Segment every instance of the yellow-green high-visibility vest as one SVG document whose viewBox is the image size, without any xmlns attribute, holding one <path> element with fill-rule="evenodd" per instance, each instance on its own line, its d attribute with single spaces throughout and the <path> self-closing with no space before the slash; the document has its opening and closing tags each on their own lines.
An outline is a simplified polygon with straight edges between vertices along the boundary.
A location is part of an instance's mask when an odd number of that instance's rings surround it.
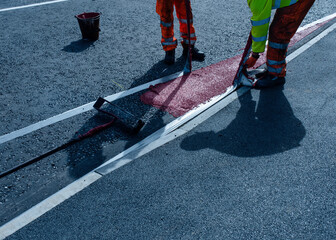
<svg viewBox="0 0 336 240">
<path fill-rule="evenodd" d="M 252 14 L 251 22 L 252 24 L 252 51 L 260 53 L 264 51 L 267 38 L 268 30 L 270 22 L 271 14 L 271 10 L 289 6 L 299 1 L 300 0 L 247 0 L 248 6 L 250 7 Z"/>
</svg>

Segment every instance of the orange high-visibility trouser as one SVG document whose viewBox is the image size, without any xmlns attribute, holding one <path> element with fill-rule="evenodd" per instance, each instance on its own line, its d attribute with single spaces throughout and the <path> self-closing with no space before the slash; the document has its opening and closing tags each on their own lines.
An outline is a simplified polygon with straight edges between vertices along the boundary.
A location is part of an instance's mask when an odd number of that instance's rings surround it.
<svg viewBox="0 0 336 240">
<path fill-rule="evenodd" d="M 173 14 L 174 10 L 174 6 L 175 6 L 177 18 L 179 19 L 181 36 L 183 40 L 182 41 L 183 44 L 189 44 L 188 37 L 188 33 L 187 18 L 185 0 L 157 0 L 156 8 L 156 12 L 160 15 L 161 25 L 160 23 L 162 36 L 161 42 L 164 50 L 169 51 L 175 49 L 177 46 L 177 40 L 174 36 L 174 18 Z M 191 17 L 190 22 L 191 20 L 190 29 L 190 35 L 191 44 L 194 45 L 196 40 L 195 30 L 192 23 L 193 23 L 192 18 L 192 12 L 190 15 Z"/>
<path fill-rule="evenodd" d="M 269 73 L 283 78 L 286 74 L 286 60 L 285 60 L 287 53 L 288 45 L 292 37 L 293 37 L 304 18 L 313 4 L 315 0 L 301 0 L 294 4 L 287 7 L 277 9 L 273 20 L 270 26 L 269 31 L 269 41 L 267 51 L 267 65 Z"/>
</svg>

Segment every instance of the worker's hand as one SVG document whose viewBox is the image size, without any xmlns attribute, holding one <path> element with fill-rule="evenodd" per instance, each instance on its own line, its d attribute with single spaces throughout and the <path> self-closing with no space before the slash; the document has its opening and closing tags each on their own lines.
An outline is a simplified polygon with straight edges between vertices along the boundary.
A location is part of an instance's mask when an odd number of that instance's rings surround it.
<svg viewBox="0 0 336 240">
<path fill-rule="evenodd" d="M 245 64 L 246 68 L 250 68 L 254 66 L 256 62 L 259 57 L 259 53 L 254 53 L 254 51 L 246 62 Z"/>
</svg>

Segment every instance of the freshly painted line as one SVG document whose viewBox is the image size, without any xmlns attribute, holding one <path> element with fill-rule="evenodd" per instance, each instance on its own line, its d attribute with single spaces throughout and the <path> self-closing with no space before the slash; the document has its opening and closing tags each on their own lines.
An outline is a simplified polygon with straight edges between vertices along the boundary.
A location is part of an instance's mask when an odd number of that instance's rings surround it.
<svg viewBox="0 0 336 240">
<path fill-rule="evenodd" d="M 2 9 L 0 9 L 0 12 L 2 12 L 14 10 L 33 7 L 44 5 L 51 4 L 55 3 L 69 1 L 67 0 L 53 0 L 55 1 L 50 1 L 38 3 L 26 5 L 14 7 Z"/>
<path fill-rule="evenodd" d="M 329 15 L 313 22 L 304 26 L 299 28 L 298 31 L 299 32 L 300 32 L 309 28 L 313 26 L 328 20 L 330 20 L 334 18 L 336 18 L 336 13 Z"/>
<path fill-rule="evenodd" d="M 64 120 L 75 116 L 93 109 L 94 101 L 78 107 L 57 115 L 28 126 L 12 132 L 4 135 L 0 136 L 0 144 L 10 141 L 14 139 L 25 135 L 42 128 Z M 124 91 L 105 97 L 105 99 L 111 102 L 116 100 L 133 94 L 143 90 L 148 89 L 150 85 L 154 85 L 166 82 L 176 78 L 183 75 L 182 71 L 181 73 L 176 73 L 150 82 L 136 87 L 128 90 Z"/>
<path fill-rule="evenodd" d="M 177 129 L 174 131 L 164 136 L 149 143 L 149 144 L 137 149 L 132 152 L 131 152 L 125 157 L 117 158 L 104 167 L 98 169 L 95 171 L 103 175 L 107 174 L 131 162 L 137 158 L 163 145 L 164 144 L 169 142 L 186 133 L 187 132 L 181 129 Z"/>
<path fill-rule="evenodd" d="M 131 158 L 123 159 L 123 157 L 133 152 L 125 149 L 126 154 L 121 153 L 104 164 L 97 168 L 80 179 L 74 182 L 22 214 L 4 225 L 0 227 L 0 238 L 5 238 L 28 224 L 51 209 L 82 190 L 87 186 L 98 180 L 101 176 L 99 173 L 105 174 L 114 170 L 134 160 Z M 132 146 L 133 150 L 138 150 L 134 152 L 135 156 L 143 153 L 143 154 L 155 149 L 155 146 L 159 147 L 168 142 L 163 139 L 167 138 L 170 141 L 181 135 L 190 129 L 196 127 L 198 123 L 202 122 L 214 114 L 238 97 L 245 93 L 250 88 L 244 87 L 226 97 L 221 103 L 219 99 L 216 105 L 208 105 L 213 108 L 205 109 L 197 115 L 194 115 L 197 109 L 201 108 L 201 106 L 190 112 L 194 113 L 184 115 L 198 117 L 198 119 L 194 118 L 193 120 L 189 119 L 183 123 L 187 125 L 185 125 L 177 131 L 175 126 L 180 125 L 176 128 L 180 127 L 184 124 L 177 124 L 179 123 L 172 124 L 168 127 L 169 124 L 165 127 L 152 134 L 160 137 L 153 137 L 156 142 L 149 146 L 144 143 L 140 144 L 143 148 Z M 309 42 L 306 44 L 314 44 L 336 28 L 336 24 L 334 24 Z M 287 57 L 292 60 L 308 48 L 301 48 Z M 219 98 L 215 97 L 211 100 L 213 101 Z M 183 116 L 177 119 L 182 119 L 185 117 Z M 211 111 L 213 114 L 211 114 L 207 111 Z M 165 131 L 166 135 L 162 135 Z M 122 156 L 117 159 L 117 156 Z M 110 163 L 110 168 L 107 167 Z M 113 161 L 115 162 L 113 167 Z"/>
<path fill-rule="evenodd" d="M 75 116 L 93 109 L 93 104 L 96 102 L 91 102 L 84 105 L 78 107 L 57 115 L 49 118 L 28 126 L 4 135 L 0 136 L 0 144 L 13 140 L 16 138 L 20 137 L 42 128 Z M 153 81 L 139 86 L 131 89 L 127 90 L 105 97 L 109 101 L 113 101 L 130 95 L 149 88 L 150 85 L 155 85 L 159 83 L 163 83 L 183 75 L 183 72 L 179 73 L 176 73 Z M 317 24 L 336 17 L 336 13 L 335 13 L 318 20 L 314 22 L 301 27 L 298 31 L 302 31 L 308 28 Z M 68 1 L 66 0 L 57 0 L 60 1 Z M 49 3 L 55 2 L 54 0 Z M 5 9 L 0 10 L 1 11 Z"/>
<path fill-rule="evenodd" d="M 62 189 L 28 210 L 22 214 L 0 227 L 0 239 L 3 239 L 9 236 L 28 224 L 44 214 L 64 201 L 85 188 L 103 176 L 94 172 L 90 172 L 81 178 Z"/>
<path fill-rule="evenodd" d="M 294 59 L 308 49 L 323 38 L 324 37 L 334 30 L 336 29 L 336 23 L 332 25 L 320 34 L 314 38 L 304 45 L 302 46 L 291 54 L 286 58 L 288 63 Z"/>
<path fill-rule="evenodd" d="M 93 107 L 94 102 L 93 102 L 86 104 L 58 115 L 52 117 L 41 121 L 23 128 L 4 135 L 0 136 L 0 144 L 2 144 L 9 141 L 14 139 L 20 137 L 37 130 L 50 125 L 58 122 L 85 112 L 90 110 L 94 108 Z"/>
</svg>

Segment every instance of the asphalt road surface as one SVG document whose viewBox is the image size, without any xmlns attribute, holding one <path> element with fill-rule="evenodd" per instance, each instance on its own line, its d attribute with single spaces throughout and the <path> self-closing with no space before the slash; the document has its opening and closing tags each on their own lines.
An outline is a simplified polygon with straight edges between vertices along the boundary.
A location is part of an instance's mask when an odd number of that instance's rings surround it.
<svg viewBox="0 0 336 240">
<path fill-rule="evenodd" d="M 335 239 L 335 144 L 335 69 L 335 30 L 325 38 L 290 63 L 286 86 L 282 89 L 248 92 L 219 113 L 186 135 L 138 159 L 134 162 L 104 177 L 96 183 L 13 235 L 13 239 L 49 238 L 64 239 L 112 238 L 119 239 L 261 239 Z M 4 135 L 96 100 L 100 96 L 108 96 L 180 71 L 185 67 L 180 45 L 177 51 L 177 64 L 167 67 L 162 61 L 164 54 L 161 48 L 159 20 L 153 1 L 69 1 L 45 5 L 1 11 L 0 58 L 1 85 L 0 90 L 0 135 Z M 126 121 L 141 119 L 147 124 L 137 136 L 131 135 L 118 125 L 0 180 L 0 225 L 4 224 L 79 178 L 173 120 L 172 116 L 142 103 L 138 98 L 143 91 L 119 100 L 114 103 L 135 115 Z M 193 62 L 193 69 L 202 68 L 234 56 L 243 48 L 250 29 L 249 10 L 245 2 L 197 1 L 192 2 L 196 32 L 198 37 L 197 46 L 207 54 L 205 62 Z M 44 153 L 109 120 L 93 111 L 88 111 L 1 144 L 0 149 L 0 171 L 4 170 Z M 100 39 L 94 43 L 83 41 L 74 15 L 89 11 L 101 12 Z M 335 1 L 317 1 L 304 21 L 304 25 L 336 12 Z M 1 1 L 0 9 L 33 4 L 39 1 Z M 330 26 L 331 22 L 290 50 L 290 53 Z"/>
</svg>

